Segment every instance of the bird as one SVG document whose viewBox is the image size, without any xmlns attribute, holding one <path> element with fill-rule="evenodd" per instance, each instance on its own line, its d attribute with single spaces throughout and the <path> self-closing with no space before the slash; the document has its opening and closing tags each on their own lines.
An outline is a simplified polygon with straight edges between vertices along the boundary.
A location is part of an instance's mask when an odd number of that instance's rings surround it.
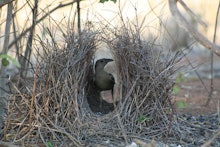
<svg viewBox="0 0 220 147">
<path fill-rule="evenodd" d="M 108 62 L 114 61 L 111 59 L 102 58 L 104 59 L 100 59 L 96 61 L 95 68 L 95 84 L 98 90 L 101 91 L 108 90 L 112 90 L 113 93 L 113 90 L 115 82 L 113 75 L 111 73 L 107 73 L 104 69 L 104 68 Z"/>
<path fill-rule="evenodd" d="M 113 99 L 113 90 L 114 88 L 115 80 L 112 74 L 105 71 L 107 67 L 107 69 L 109 69 L 106 65 L 110 62 L 114 61 L 111 59 L 101 58 L 103 59 L 98 59 L 95 63 L 94 67 L 94 71 L 91 73 L 90 71 L 88 78 L 88 95 L 87 97 L 88 103 L 91 109 L 94 113 L 101 114 L 106 114 L 114 110 L 114 104 L 104 100 L 102 96 L 102 91 L 111 90 L 111 94 Z"/>
</svg>

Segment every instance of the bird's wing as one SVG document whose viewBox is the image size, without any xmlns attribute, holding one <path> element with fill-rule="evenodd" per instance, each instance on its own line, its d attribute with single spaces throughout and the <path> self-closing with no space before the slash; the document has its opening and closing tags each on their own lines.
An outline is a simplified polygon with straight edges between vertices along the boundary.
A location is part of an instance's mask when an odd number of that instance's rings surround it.
<svg viewBox="0 0 220 147">
<path fill-rule="evenodd" d="M 115 82 L 116 84 L 118 81 L 118 72 L 117 67 L 115 61 L 110 61 L 112 62 L 108 62 L 104 68 L 104 72 L 105 71 L 108 73 L 113 75 Z"/>
</svg>

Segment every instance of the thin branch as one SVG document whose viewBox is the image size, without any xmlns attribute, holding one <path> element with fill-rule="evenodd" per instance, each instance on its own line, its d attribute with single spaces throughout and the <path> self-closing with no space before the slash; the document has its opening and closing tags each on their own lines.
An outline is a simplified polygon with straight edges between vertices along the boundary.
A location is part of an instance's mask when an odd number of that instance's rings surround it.
<svg viewBox="0 0 220 147">
<path fill-rule="evenodd" d="M 207 92 L 208 93 L 209 91 L 201 77 L 196 69 L 195 68 L 195 67 L 190 60 L 183 51 L 181 48 L 180 51 L 184 56 L 183 56 L 187 61 L 192 68 L 193 69 L 195 69 L 194 71 L 196 75 L 199 79 L 201 82 L 203 86 Z M 165 30 L 168 34 L 171 39 L 176 43 L 178 43 L 175 38 L 174 39 L 168 30 L 167 30 L 166 26 L 163 22 L 159 16 L 157 16 L 155 12 L 153 7 L 151 7 L 151 5 L 148 0 L 149 7 L 150 5 L 151 10 L 157 17 L 159 19 Z M 190 10 L 191 11 L 190 14 L 192 14 L 194 16 L 195 14 Z M 187 48 L 191 46 L 194 42 L 192 44 L 187 47 Z M 187 9 L 185 8 L 186 6 L 185 4 L 184 8 Z M 189 9 L 188 6 L 187 8 Z"/>
<path fill-rule="evenodd" d="M 67 3 L 63 4 L 61 3 L 57 6 L 54 8 L 49 12 L 43 16 L 38 20 L 37 20 L 35 25 L 37 25 L 39 23 L 52 13 L 58 9 L 64 7 L 71 5 L 77 1 L 75 0 L 74 1 Z M 10 49 L 17 41 L 18 41 L 22 39 L 22 37 L 28 33 L 32 27 L 31 25 L 30 27 L 29 27 L 25 30 L 15 39 L 14 38 L 14 42 L 13 40 L 9 46 Z"/>
<path fill-rule="evenodd" d="M 77 6 L 78 20 L 78 32 L 80 37 L 81 31 L 81 24 L 80 21 L 81 20 L 80 16 L 81 18 L 80 14 L 81 16 L 80 11 L 80 0 L 77 0 Z"/>
<path fill-rule="evenodd" d="M 38 0 L 35 0 L 35 3 L 33 8 L 32 9 L 32 26 L 30 30 L 29 37 L 28 35 L 28 40 L 26 46 L 25 54 L 24 57 L 28 59 L 29 62 L 32 50 L 33 38 L 35 31 L 36 22 L 38 13 Z M 25 61 L 23 57 L 22 60 L 23 58 L 21 65 L 24 69 L 24 72 L 20 73 L 23 74 L 24 78 L 25 76 L 26 78 L 27 72 L 26 68 L 27 69 L 29 64 L 28 63 L 26 59 Z"/>
<path fill-rule="evenodd" d="M 4 42 L 3 49 L 2 53 L 5 54 L 3 53 L 7 53 L 8 49 L 9 40 L 10 34 L 11 22 L 12 18 L 12 14 L 13 6 L 12 2 L 8 4 L 7 18 L 6 22 L 5 31 L 5 38 Z"/>
<path fill-rule="evenodd" d="M 208 99 L 206 103 L 206 105 L 207 107 L 212 97 L 213 91 L 214 91 L 213 86 L 213 79 L 214 75 L 213 64 L 213 60 L 214 54 L 212 49 L 211 52 L 211 64 L 210 62 L 211 66 L 211 78 L 210 91 Z M 220 8 L 220 0 L 219 2 L 216 15 L 215 26 L 214 34 L 213 38 L 213 42 L 215 45 L 216 39 L 216 35 L 218 23 L 218 19 Z"/>
<path fill-rule="evenodd" d="M 176 19 L 179 25 L 180 25 L 186 29 L 189 33 L 191 33 L 194 38 L 201 44 L 205 47 L 210 50 L 214 50 L 213 51 L 216 55 L 220 56 L 220 46 L 217 45 L 208 40 L 204 35 L 199 32 L 198 31 L 197 29 L 193 28 L 183 15 L 181 14 L 177 7 L 177 1 L 179 1 L 182 5 L 184 2 L 182 0 L 169 0 L 169 4 L 170 10 L 172 14 Z"/>
<path fill-rule="evenodd" d="M 14 1 L 15 0 L 0 0 L 0 8 L 7 4 L 8 4 Z"/>
<path fill-rule="evenodd" d="M 12 20 L 13 25 L 12 23 L 13 32 L 12 30 L 14 38 L 17 38 L 17 32 L 20 32 L 16 29 L 16 25 L 17 19 L 16 18 L 17 4 L 17 0 L 14 5 L 13 22 Z M 20 45 L 17 41 L 15 44 L 16 52 L 16 54 L 18 58 L 18 62 L 21 63 L 20 58 L 19 54 L 20 56 L 20 51 L 19 47 Z"/>
<path fill-rule="evenodd" d="M 10 34 L 10 29 L 12 16 L 13 6 L 12 2 L 8 4 L 7 17 L 5 29 L 5 35 L 3 48 L 2 53 L 5 54 L 7 53 L 8 49 L 9 40 Z M 2 66 L 0 72 L 0 87 L 6 90 L 7 92 L 8 90 L 8 86 L 6 84 L 7 82 L 5 76 L 6 75 L 4 66 Z M 1 99 L 0 106 L 0 127 L 2 128 L 4 124 L 4 118 L 3 118 L 5 111 L 6 102 Z M 5 98 L 3 97 L 7 98 L 6 96 L 6 92 L 1 89 L 0 90 L 0 97 Z"/>
<path fill-rule="evenodd" d="M 199 24 L 207 28 L 208 27 L 206 23 L 195 14 L 192 10 L 188 8 L 186 4 L 182 1 L 181 0 L 179 1 L 184 8 L 190 15 L 194 17 Z"/>
</svg>

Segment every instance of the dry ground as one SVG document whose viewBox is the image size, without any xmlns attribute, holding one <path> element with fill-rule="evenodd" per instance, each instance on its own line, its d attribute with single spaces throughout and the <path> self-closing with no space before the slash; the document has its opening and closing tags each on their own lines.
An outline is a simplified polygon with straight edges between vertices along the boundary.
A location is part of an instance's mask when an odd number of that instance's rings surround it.
<svg viewBox="0 0 220 147">
<path fill-rule="evenodd" d="M 216 113 L 220 111 L 220 63 L 220 57 L 215 55 L 214 54 L 213 62 L 213 66 L 214 82 L 213 89 L 214 89 L 212 97 L 208 106 L 205 106 L 209 96 L 210 87 L 211 79 L 210 81 L 211 74 L 210 69 L 211 71 L 211 63 L 210 52 L 206 50 L 198 49 L 193 49 L 190 53 L 185 55 L 187 56 L 183 58 L 180 62 L 180 66 L 185 65 L 182 70 L 179 71 L 186 75 L 187 75 L 187 77 L 184 81 L 179 83 L 180 91 L 177 95 L 174 96 L 174 100 L 176 108 L 177 108 L 177 112 L 186 114 L 197 115 L 204 115 Z M 183 104 L 181 108 L 177 106 L 179 102 Z M 199 79 L 199 75 L 202 80 L 202 83 Z"/>
<path fill-rule="evenodd" d="M 204 114 L 204 115 L 208 114 L 219 113 L 220 105 L 220 78 L 215 78 L 214 81 L 214 90 L 213 95 L 210 101 L 208 106 L 205 106 L 206 102 L 207 101 L 209 96 L 209 92 L 207 91 L 203 85 L 200 80 L 189 80 L 180 84 L 181 88 L 180 92 L 175 96 L 174 95 L 175 105 L 177 109 L 177 112 L 182 113 L 196 115 L 200 115 Z M 210 89 L 210 80 L 208 79 L 203 79 L 204 83 L 208 89 L 209 91 Z M 178 107 L 178 102 L 182 102 L 184 105 L 182 108 Z"/>
<path fill-rule="evenodd" d="M 186 114 L 197 115 L 204 115 L 216 113 L 220 111 L 220 78 L 214 78 L 214 82 L 213 87 L 214 90 L 212 96 L 210 100 L 209 105 L 206 105 L 206 103 L 209 98 L 210 85 L 211 81 L 210 79 L 202 79 L 203 83 L 199 80 L 188 79 L 186 82 L 182 82 L 178 85 L 180 85 L 180 92 L 176 95 L 174 97 L 175 107 L 177 108 L 177 112 L 182 114 L 182 113 Z M 178 105 L 179 102 L 183 104 L 181 107 L 179 106 Z M 204 86 L 203 84 L 204 82 Z"/>
</svg>

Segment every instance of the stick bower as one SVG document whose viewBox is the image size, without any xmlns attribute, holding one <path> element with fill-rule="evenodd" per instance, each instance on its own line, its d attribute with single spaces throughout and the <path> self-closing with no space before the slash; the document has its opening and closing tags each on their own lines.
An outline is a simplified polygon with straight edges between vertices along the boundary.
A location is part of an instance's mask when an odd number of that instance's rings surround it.
<svg viewBox="0 0 220 147">
<path fill-rule="evenodd" d="M 128 29 L 122 30 L 113 30 L 109 38 L 105 37 L 104 32 L 95 32 L 84 30 L 80 36 L 73 32 L 66 38 L 66 47 L 58 47 L 55 42 L 52 44 L 41 42 L 44 52 L 35 69 L 34 77 L 27 79 L 20 79 L 20 84 L 11 83 L 11 87 L 13 91 L 9 98 L 8 107 L 8 113 L 5 121 L 4 136 L 4 141 L 11 141 L 15 144 L 36 145 L 44 144 L 50 146 L 80 146 L 87 145 L 124 146 L 136 138 L 145 141 L 152 139 L 163 142 L 169 141 L 169 136 L 174 133 L 172 129 L 173 108 L 171 102 L 171 94 L 173 83 L 170 79 L 173 73 L 173 65 L 175 62 L 175 57 L 161 58 L 160 52 L 155 52 L 154 45 L 140 40 L 140 34 L 134 31 L 133 32 Z M 91 107 L 98 107 L 98 102 L 91 103 L 88 99 L 95 91 L 91 91 L 93 72 L 93 55 L 100 40 L 105 41 L 113 52 L 119 75 L 120 85 L 120 97 L 117 104 L 107 104 L 102 110 L 95 110 Z M 95 100 L 98 95 L 93 98 Z M 97 114 L 98 111 L 102 112 Z"/>
</svg>

